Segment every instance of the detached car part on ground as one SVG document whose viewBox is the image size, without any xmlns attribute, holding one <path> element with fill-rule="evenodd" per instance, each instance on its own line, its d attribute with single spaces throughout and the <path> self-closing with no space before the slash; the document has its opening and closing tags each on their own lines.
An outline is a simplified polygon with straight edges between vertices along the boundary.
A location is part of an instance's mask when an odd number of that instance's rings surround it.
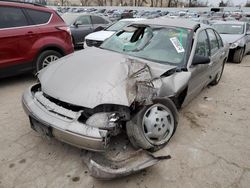
<svg viewBox="0 0 250 188">
<path fill-rule="evenodd" d="M 178 124 L 178 113 L 177 109 L 186 104 L 200 92 L 208 84 L 216 85 L 220 80 L 228 53 L 228 47 L 221 44 L 219 50 L 213 51 L 214 42 L 219 43 L 218 33 L 211 27 L 187 20 L 159 19 L 141 21 L 131 25 L 116 33 L 102 44 L 100 48 L 89 48 L 67 56 L 48 66 L 38 74 L 39 83 L 31 87 L 24 93 L 22 101 L 25 110 L 29 117 L 32 128 L 50 137 L 54 137 L 62 141 L 87 150 L 102 152 L 108 150 L 109 146 L 114 144 L 113 138 L 125 131 L 133 147 L 151 151 L 158 150 L 166 145 L 175 132 Z M 129 174 L 155 164 L 163 158 L 154 158 L 145 153 L 145 157 L 139 163 L 129 162 L 126 167 L 114 165 L 113 174 L 108 174 L 107 161 L 97 165 L 89 160 L 88 166 L 96 178 L 111 178 Z"/>
<path fill-rule="evenodd" d="M 245 54 L 249 53 L 250 49 L 250 26 L 247 22 L 231 21 L 224 22 L 222 21 L 218 21 L 213 25 L 216 30 L 218 31 L 224 42 L 228 42 L 230 46 L 229 56 L 229 60 L 233 61 L 235 63 L 241 63 L 242 60 Z"/>
</svg>

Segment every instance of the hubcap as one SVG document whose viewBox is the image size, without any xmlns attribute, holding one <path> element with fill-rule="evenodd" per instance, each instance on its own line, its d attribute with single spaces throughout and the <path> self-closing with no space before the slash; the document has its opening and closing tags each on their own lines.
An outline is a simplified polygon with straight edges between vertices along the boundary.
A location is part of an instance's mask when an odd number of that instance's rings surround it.
<svg viewBox="0 0 250 188">
<path fill-rule="evenodd" d="M 172 112 L 165 106 L 160 104 L 157 104 L 153 105 L 145 112 L 142 123 L 144 134 L 147 140 L 152 144 L 156 145 L 160 145 L 168 141 L 173 133 L 174 129 L 174 120 Z"/>
<path fill-rule="evenodd" d="M 43 61 L 42 66 L 43 68 L 47 66 L 52 62 L 57 60 L 58 58 L 59 60 L 58 56 L 54 55 L 50 55 L 46 57 Z"/>
</svg>

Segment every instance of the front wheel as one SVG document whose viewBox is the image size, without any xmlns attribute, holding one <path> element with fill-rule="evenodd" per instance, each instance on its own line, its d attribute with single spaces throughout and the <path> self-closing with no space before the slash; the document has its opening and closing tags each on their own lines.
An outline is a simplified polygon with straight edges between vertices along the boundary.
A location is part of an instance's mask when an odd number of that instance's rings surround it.
<svg viewBox="0 0 250 188">
<path fill-rule="evenodd" d="M 238 48 L 240 49 L 236 49 L 233 55 L 233 62 L 236 63 L 241 63 L 242 60 L 244 55 L 244 48 Z"/>
<path fill-rule="evenodd" d="M 36 64 L 36 70 L 37 72 L 43 68 L 47 66 L 52 62 L 57 60 L 58 59 L 62 57 L 62 53 L 61 55 L 59 52 L 52 50 L 48 50 L 44 51 L 38 56 Z"/>
<path fill-rule="evenodd" d="M 154 151 L 158 150 L 165 146 L 174 134 L 178 123 L 178 113 L 176 108 L 173 102 L 169 99 L 160 99 L 154 100 L 154 104 L 146 106 L 140 111 L 138 113 L 131 121 L 127 122 L 126 129 L 127 127 L 127 133 L 130 140 L 133 146 L 137 148 L 141 148 L 149 150 Z"/>
</svg>

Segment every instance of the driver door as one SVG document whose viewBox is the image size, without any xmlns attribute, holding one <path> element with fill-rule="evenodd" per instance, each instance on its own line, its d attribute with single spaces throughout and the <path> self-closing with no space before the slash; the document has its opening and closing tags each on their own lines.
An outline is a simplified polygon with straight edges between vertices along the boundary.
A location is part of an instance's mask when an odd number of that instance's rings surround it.
<svg viewBox="0 0 250 188">
<path fill-rule="evenodd" d="M 209 64 L 199 64 L 197 65 L 190 65 L 189 69 L 191 73 L 191 77 L 189 82 L 188 91 L 186 98 L 184 102 L 184 106 L 186 104 L 196 96 L 197 96 L 204 87 L 208 84 L 209 78 Z M 198 35 L 196 47 L 195 52 L 195 54 L 204 56 L 208 57 L 210 56 L 210 52 L 209 41 L 207 34 L 205 30 L 202 30 Z"/>
</svg>

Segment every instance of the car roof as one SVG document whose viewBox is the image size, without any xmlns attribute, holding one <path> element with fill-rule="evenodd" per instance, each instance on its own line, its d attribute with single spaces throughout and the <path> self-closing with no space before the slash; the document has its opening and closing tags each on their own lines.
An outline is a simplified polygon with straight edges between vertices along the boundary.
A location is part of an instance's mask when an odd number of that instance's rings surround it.
<svg viewBox="0 0 250 188">
<path fill-rule="evenodd" d="M 194 29 L 196 28 L 201 24 L 194 21 L 186 19 L 178 18 L 174 19 L 168 18 L 157 18 L 153 19 L 148 19 L 136 22 L 138 23 L 136 24 L 149 25 L 158 25 L 165 26 L 180 27 L 190 29 Z"/>
<path fill-rule="evenodd" d="M 122 19 L 118 21 L 133 21 L 131 22 L 135 21 L 133 22 L 138 21 L 146 20 L 146 18 L 124 18 L 126 19 Z"/>
<path fill-rule="evenodd" d="M 234 21 L 217 21 L 213 24 L 233 24 L 244 25 L 245 23 L 246 22 L 239 21 L 235 20 L 237 21 L 232 20 Z"/>
<path fill-rule="evenodd" d="M 72 15 L 79 16 L 83 15 L 92 16 L 96 16 L 106 18 L 103 16 L 94 14 L 82 12 L 83 13 L 75 13 L 67 12 L 62 15 Z"/>
</svg>

